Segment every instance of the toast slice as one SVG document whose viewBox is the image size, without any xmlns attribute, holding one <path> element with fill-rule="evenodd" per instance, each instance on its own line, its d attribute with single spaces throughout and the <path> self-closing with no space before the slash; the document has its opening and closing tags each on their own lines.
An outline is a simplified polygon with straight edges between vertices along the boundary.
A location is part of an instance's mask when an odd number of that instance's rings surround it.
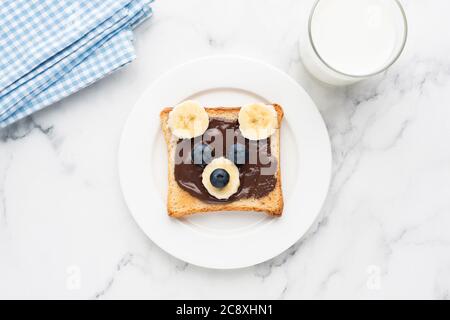
<svg viewBox="0 0 450 320">
<path fill-rule="evenodd" d="M 250 211 L 263 212 L 273 216 L 281 216 L 283 208 L 283 200 L 281 184 L 280 163 L 280 130 L 278 130 L 271 136 L 271 151 L 277 160 L 277 169 L 276 173 L 277 181 L 274 189 L 268 194 L 261 198 L 245 198 L 230 202 L 214 203 L 205 202 L 193 196 L 179 186 L 174 177 L 175 154 L 178 138 L 173 135 L 168 125 L 169 112 L 173 109 L 169 107 L 162 110 L 160 114 L 161 126 L 168 149 L 168 191 L 167 208 L 169 216 L 176 217 L 182 217 L 196 213 L 203 213 L 223 211 Z M 210 108 L 205 108 L 210 118 L 214 118 L 236 120 L 240 111 L 240 107 L 214 107 Z M 278 115 L 278 128 L 281 128 L 283 113 L 282 107 L 274 103 L 273 105 Z"/>
</svg>

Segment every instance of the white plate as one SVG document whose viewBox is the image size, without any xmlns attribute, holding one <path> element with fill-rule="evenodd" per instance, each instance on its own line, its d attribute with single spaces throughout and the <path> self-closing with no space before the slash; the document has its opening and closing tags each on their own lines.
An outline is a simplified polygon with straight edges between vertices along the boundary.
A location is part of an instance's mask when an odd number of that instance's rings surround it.
<svg viewBox="0 0 450 320">
<path fill-rule="evenodd" d="M 121 185 L 126 202 L 134 218 L 149 238 L 170 254 L 189 263 L 204 267 L 226 269 L 250 266 L 267 260 L 281 253 L 301 238 L 314 221 L 321 208 L 327 193 L 331 172 L 331 149 L 326 128 L 319 112 L 308 94 L 292 79 L 280 70 L 260 62 L 235 56 L 214 56 L 193 61 L 179 66 L 165 74 L 149 87 L 132 111 L 123 131 L 119 154 L 119 171 Z M 203 105 L 241 105 L 256 101 L 281 103 L 285 113 L 281 133 L 281 172 L 285 206 L 282 218 L 272 218 L 260 213 L 234 212 L 192 216 L 184 219 L 168 218 L 166 208 L 167 186 L 167 153 L 159 123 L 159 112 L 163 107 L 174 105 L 186 99 L 196 99 Z"/>
</svg>

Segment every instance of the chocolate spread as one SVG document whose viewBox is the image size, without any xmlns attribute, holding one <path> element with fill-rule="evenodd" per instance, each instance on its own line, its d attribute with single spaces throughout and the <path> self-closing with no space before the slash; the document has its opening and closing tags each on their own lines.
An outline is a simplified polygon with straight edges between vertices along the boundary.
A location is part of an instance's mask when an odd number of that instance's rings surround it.
<svg viewBox="0 0 450 320">
<path fill-rule="evenodd" d="M 256 141 L 251 141 L 243 137 L 239 129 L 239 125 L 237 120 L 228 120 L 215 118 L 211 118 L 207 132 L 202 137 L 198 137 L 194 139 L 179 140 L 177 144 L 176 155 L 179 155 L 184 160 L 176 162 L 174 170 L 175 179 L 181 188 L 200 200 L 207 202 L 229 202 L 244 198 L 260 198 L 265 196 L 275 188 L 277 182 L 277 178 L 276 174 L 277 166 L 276 158 L 271 155 L 270 144 L 270 137 L 264 140 Z M 227 199 L 223 200 L 217 199 L 208 193 L 202 182 L 202 173 L 205 167 L 193 163 L 191 157 L 192 149 L 196 143 L 202 143 L 212 145 L 217 137 L 222 137 L 222 153 L 217 151 L 217 143 L 213 157 L 223 156 L 227 157 L 228 151 L 233 144 L 237 142 L 242 141 L 250 154 L 244 164 L 237 164 L 239 171 L 240 186 L 237 192 Z M 182 152 L 187 149 L 191 152 Z"/>
</svg>

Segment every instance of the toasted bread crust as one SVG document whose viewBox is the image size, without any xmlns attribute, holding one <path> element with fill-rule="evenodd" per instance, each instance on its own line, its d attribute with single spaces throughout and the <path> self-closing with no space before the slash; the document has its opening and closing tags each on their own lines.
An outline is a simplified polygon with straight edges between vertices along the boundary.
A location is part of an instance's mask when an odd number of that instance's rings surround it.
<svg viewBox="0 0 450 320">
<path fill-rule="evenodd" d="M 280 130 L 275 133 L 271 140 L 271 145 L 273 152 L 277 158 L 277 182 L 274 189 L 267 195 L 261 198 L 246 198 L 227 203 L 223 203 L 213 204 L 204 202 L 188 193 L 180 187 L 174 178 L 174 153 L 178 139 L 172 135 L 167 123 L 169 114 L 172 109 L 170 106 L 162 110 L 160 114 L 161 126 L 168 149 L 168 159 L 169 163 L 168 170 L 168 190 L 167 209 L 170 216 L 179 218 L 185 216 L 196 213 L 204 213 L 222 211 L 247 211 L 264 212 L 273 216 L 281 216 L 283 209 L 283 199 L 281 185 L 280 160 Z M 210 117 L 232 119 L 237 119 L 239 113 L 240 107 L 214 107 L 205 109 Z M 278 127 L 280 128 L 282 123 L 283 113 L 282 107 L 277 104 L 273 104 L 278 116 Z"/>
</svg>

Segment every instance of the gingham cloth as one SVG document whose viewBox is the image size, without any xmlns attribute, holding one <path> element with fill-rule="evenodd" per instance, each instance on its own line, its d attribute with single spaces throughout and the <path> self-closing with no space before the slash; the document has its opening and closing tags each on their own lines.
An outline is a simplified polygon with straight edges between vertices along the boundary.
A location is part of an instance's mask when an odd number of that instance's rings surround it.
<svg viewBox="0 0 450 320">
<path fill-rule="evenodd" d="M 152 13 L 150 3 L 154 0 L 0 0 L 0 127 L 4 127 L 73 93 L 90 84 L 128 63 L 135 58 L 132 29 Z"/>
</svg>

